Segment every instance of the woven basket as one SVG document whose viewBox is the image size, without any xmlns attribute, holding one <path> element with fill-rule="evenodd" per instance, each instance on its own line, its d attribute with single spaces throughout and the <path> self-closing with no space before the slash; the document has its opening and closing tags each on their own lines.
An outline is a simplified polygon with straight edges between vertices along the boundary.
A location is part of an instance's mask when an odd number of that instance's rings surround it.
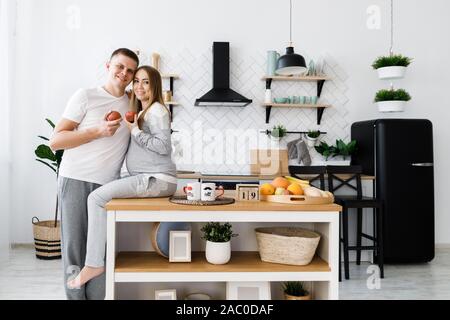
<svg viewBox="0 0 450 320">
<path fill-rule="evenodd" d="M 294 227 L 269 227 L 267 228 L 259 228 L 255 229 L 260 256 L 262 261 L 276 263 L 292 265 L 306 265 L 310 263 L 314 255 L 320 240 L 320 236 L 318 233 L 305 229 Z"/>
<path fill-rule="evenodd" d="M 45 260 L 52 260 L 61 258 L 61 246 L 60 227 L 60 223 L 58 220 L 56 228 L 54 225 L 55 224 L 54 220 L 46 221 L 39 221 L 38 217 L 33 217 L 32 221 L 33 225 L 33 231 L 35 244 L 36 256 L 37 258 Z"/>
</svg>

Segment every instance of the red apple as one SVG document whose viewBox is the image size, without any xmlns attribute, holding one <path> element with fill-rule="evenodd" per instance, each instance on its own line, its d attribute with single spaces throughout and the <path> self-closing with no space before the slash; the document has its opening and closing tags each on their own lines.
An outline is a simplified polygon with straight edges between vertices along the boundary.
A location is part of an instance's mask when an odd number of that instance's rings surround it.
<svg viewBox="0 0 450 320">
<path fill-rule="evenodd" d="M 116 120 L 121 119 L 121 114 L 119 112 L 115 111 L 111 111 L 106 117 L 107 122 L 108 121 L 112 121 Z"/>
<path fill-rule="evenodd" d="M 133 123 L 134 121 L 134 120 L 136 113 L 132 111 L 128 111 L 127 113 L 126 111 L 125 117 L 128 122 Z"/>
</svg>

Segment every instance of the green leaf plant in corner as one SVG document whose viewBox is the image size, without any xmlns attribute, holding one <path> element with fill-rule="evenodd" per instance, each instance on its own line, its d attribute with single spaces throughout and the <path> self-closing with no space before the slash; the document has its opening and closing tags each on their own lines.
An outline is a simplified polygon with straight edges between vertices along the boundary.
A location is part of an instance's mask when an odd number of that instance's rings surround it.
<svg viewBox="0 0 450 320">
<path fill-rule="evenodd" d="M 35 150 L 35 154 L 38 159 L 34 159 L 52 170 L 56 175 L 57 179 L 59 175 L 59 168 L 62 160 L 63 154 L 63 150 L 52 151 L 48 144 L 39 144 Z M 55 228 L 57 224 L 58 198 L 56 199 L 55 218 Z M 54 123 L 49 119 L 45 119 L 48 124 L 54 129 L 55 127 Z M 49 138 L 42 136 L 37 137 L 48 142 Z"/>
<path fill-rule="evenodd" d="M 334 146 L 327 145 L 327 143 L 322 141 L 319 146 L 315 146 L 315 150 L 320 154 L 327 160 L 331 157 L 332 158 L 336 156 L 342 156 L 344 160 L 349 156 L 354 155 L 357 151 L 357 145 L 356 140 L 353 140 L 347 144 L 340 139 L 339 138 Z"/>
</svg>

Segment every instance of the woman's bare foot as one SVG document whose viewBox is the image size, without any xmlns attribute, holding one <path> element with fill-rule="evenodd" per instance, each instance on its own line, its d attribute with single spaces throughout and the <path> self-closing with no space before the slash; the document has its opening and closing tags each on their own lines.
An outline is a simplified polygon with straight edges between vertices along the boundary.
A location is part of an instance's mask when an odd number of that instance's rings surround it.
<svg viewBox="0 0 450 320">
<path fill-rule="evenodd" d="M 92 279 L 100 275 L 105 271 L 105 267 L 96 267 L 84 266 L 80 273 L 77 276 L 77 277 L 67 282 L 67 284 L 68 288 L 72 289 L 79 288 Z"/>
</svg>

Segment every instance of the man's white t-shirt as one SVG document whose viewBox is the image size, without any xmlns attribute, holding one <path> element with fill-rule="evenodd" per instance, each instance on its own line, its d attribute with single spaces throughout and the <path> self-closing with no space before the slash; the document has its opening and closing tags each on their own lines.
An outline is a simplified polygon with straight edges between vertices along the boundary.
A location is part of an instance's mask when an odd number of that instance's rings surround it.
<svg viewBox="0 0 450 320">
<path fill-rule="evenodd" d="M 96 139 L 90 142 L 71 149 L 65 150 L 61 164 L 59 174 L 63 177 L 94 183 L 102 185 L 119 178 L 120 170 L 128 147 L 130 136 L 129 130 L 123 122 L 113 136 Z M 121 114 L 123 118 L 129 107 L 129 100 L 126 94 L 118 98 L 111 95 L 102 87 L 90 89 L 80 89 L 70 99 L 63 114 L 63 118 L 79 123 L 77 130 L 82 130 L 100 125 L 107 113 L 112 110 L 117 111 Z"/>
</svg>

